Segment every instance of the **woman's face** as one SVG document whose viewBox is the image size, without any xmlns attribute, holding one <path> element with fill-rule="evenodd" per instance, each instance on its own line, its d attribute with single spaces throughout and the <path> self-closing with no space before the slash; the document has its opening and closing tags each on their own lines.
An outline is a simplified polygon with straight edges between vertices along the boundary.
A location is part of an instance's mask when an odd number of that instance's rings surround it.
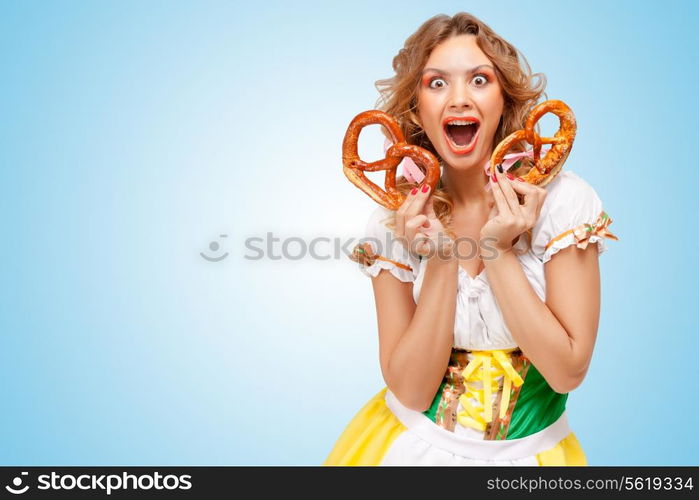
<svg viewBox="0 0 699 500">
<path fill-rule="evenodd" d="M 496 76 L 493 64 L 479 48 L 474 35 L 458 35 L 443 42 L 433 49 L 424 68 L 418 94 L 418 118 L 429 139 L 443 160 L 452 167 L 462 169 L 484 165 L 489 158 L 493 148 L 493 139 L 503 111 L 504 100 L 499 82 Z"/>
</svg>

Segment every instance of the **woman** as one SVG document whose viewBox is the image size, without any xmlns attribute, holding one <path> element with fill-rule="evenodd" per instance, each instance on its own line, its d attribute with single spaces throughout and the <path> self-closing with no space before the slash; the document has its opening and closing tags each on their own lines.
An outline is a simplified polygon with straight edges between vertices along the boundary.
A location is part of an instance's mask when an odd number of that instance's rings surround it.
<svg viewBox="0 0 699 500">
<path fill-rule="evenodd" d="M 494 147 L 511 132 L 522 128 L 527 114 L 543 93 L 544 78 L 533 74 L 515 48 L 475 17 L 462 13 L 453 16 L 439 15 L 427 21 L 408 40 L 394 60 L 395 78 L 383 81 L 383 110 L 397 118 L 408 141 L 430 150 L 441 160 L 442 176 L 436 190 L 418 189 L 404 177 L 401 188 L 408 197 L 395 214 L 379 206 L 371 216 L 366 231 L 373 244 L 357 246 L 354 256 L 364 273 L 372 277 L 378 320 L 381 371 L 387 386 L 372 398 L 352 420 L 325 461 L 325 465 L 415 464 L 586 465 L 585 454 L 567 422 L 565 410 L 566 395 L 582 382 L 590 362 L 597 331 L 600 308 L 599 254 L 605 250 L 604 236 L 616 238 L 605 230 L 609 220 L 594 189 L 575 173 L 564 169 L 544 188 L 524 182 L 516 175 L 532 167 L 525 150 L 514 165 L 502 164 L 491 178 L 485 170 Z"/>
</svg>

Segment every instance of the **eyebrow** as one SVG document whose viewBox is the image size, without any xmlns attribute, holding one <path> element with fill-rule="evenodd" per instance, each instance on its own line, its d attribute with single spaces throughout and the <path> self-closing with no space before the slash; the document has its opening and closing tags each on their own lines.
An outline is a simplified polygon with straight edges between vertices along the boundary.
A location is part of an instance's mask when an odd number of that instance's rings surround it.
<svg viewBox="0 0 699 500">
<path fill-rule="evenodd" d="M 469 74 L 473 73 L 483 68 L 489 68 L 494 71 L 494 67 L 492 65 L 484 64 L 483 64 L 470 69 L 465 73 Z M 433 71 L 448 76 L 452 76 L 449 72 L 435 68 L 425 68 L 422 72 L 423 75 L 429 71 Z"/>
</svg>

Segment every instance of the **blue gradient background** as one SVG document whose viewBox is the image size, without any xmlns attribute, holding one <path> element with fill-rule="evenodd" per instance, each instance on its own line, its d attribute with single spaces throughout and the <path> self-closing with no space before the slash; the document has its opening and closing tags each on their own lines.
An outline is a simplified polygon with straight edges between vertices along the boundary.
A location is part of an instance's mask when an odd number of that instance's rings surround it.
<svg viewBox="0 0 699 500">
<path fill-rule="evenodd" d="M 685 156 L 697 143 L 697 2 L 539 2 L 524 10 L 519 2 L 356 2 L 342 4 L 263 2 L 51 2 L 0 3 L 0 211 L 3 229 L 0 367 L 1 378 L 0 459 L 1 464 L 114 465 L 320 464 L 351 417 L 382 386 L 371 284 L 348 259 L 246 260 L 246 237 L 359 238 L 374 203 L 355 188 L 341 174 L 340 144 L 348 123 L 356 113 L 375 107 L 375 80 L 392 76 L 391 60 L 409 34 L 433 14 L 469 11 L 481 17 L 526 55 L 534 70 L 548 75 L 548 96 L 566 100 L 575 111 L 580 126 L 575 148 L 566 166 L 593 184 L 615 222 L 610 229 L 621 238 L 602 256 L 603 306 L 597 346 L 586 382 L 569 397 L 570 421 L 592 464 L 698 464 L 696 432 L 697 290 L 694 158 Z M 362 153 L 378 158 L 381 143 L 376 126 L 362 135 Z M 229 256 L 217 263 L 205 261 L 198 253 Z M 208 249 L 212 240 L 222 245 L 216 253 Z"/>
</svg>

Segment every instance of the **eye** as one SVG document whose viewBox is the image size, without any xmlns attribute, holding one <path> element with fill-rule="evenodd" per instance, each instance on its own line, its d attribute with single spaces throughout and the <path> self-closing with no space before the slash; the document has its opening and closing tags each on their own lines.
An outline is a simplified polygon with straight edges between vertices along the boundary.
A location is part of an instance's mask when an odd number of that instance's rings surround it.
<svg viewBox="0 0 699 500">
<path fill-rule="evenodd" d="M 436 77 L 429 81 L 429 87 L 434 89 L 435 88 L 443 88 L 446 82 L 445 82 L 443 78 L 439 77 Z M 434 82 L 441 82 L 441 85 L 436 86 Z"/>
<path fill-rule="evenodd" d="M 484 74 L 476 74 L 472 80 L 472 83 L 479 87 L 484 85 L 488 83 L 488 77 Z"/>
</svg>

